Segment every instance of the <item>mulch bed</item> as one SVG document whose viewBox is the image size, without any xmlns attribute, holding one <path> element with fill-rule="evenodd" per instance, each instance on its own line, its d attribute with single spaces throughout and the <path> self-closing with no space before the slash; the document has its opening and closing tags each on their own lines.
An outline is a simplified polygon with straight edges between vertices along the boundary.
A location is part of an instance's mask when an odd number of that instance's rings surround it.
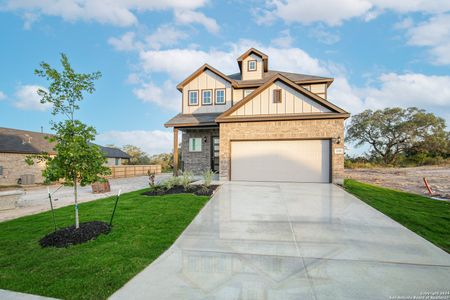
<svg viewBox="0 0 450 300">
<path fill-rule="evenodd" d="M 186 191 L 183 186 L 175 186 L 173 187 L 168 190 L 162 189 L 145 192 L 144 191 L 143 195 L 152 196 L 156 196 L 172 194 L 188 193 L 192 193 L 196 195 L 203 196 L 211 196 L 217 188 L 220 185 L 212 185 L 207 189 L 206 189 L 201 185 L 190 185 Z"/>
<path fill-rule="evenodd" d="M 110 232 L 111 228 L 109 224 L 99 221 L 94 221 L 90 222 L 81 223 L 79 229 L 75 229 L 75 225 L 58 230 L 47 235 L 38 242 L 43 247 L 55 247 L 60 248 L 83 243 L 94 239 L 101 234 L 106 234 Z"/>
</svg>

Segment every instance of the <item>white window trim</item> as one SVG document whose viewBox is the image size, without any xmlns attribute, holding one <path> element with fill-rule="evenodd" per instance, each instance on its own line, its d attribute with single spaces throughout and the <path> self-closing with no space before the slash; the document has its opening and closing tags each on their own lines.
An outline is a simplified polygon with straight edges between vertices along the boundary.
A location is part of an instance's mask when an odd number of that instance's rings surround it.
<svg viewBox="0 0 450 300">
<path fill-rule="evenodd" d="M 202 150 L 202 138 L 189 138 L 189 152 L 201 152 Z M 200 147 L 197 149 L 198 150 L 194 149 L 193 141 L 196 140 L 198 140 L 198 145 L 196 142 L 196 146 Z"/>
<path fill-rule="evenodd" d="M 202 105 L 212 105 L 213 103 L 213 93 L 211 89 L 204 89 L 206 90 L 202 90 Z M 209 92 L 210 95 L 209 100 L 211 102 L 205 103 L 204 99 L 206 98 L 204 96 L 205 92 Z"/>
<path fill-rule="evenodd" d="M 248 71 L 256 71 L 257 69 L 257 61 L 255 60 L 251 60 L 249 61 L 248 62 Z M 254 62 L 254 68 L 251 68 L 251 66 Z"/>
<path fill-rule="evenodd" d="M 194 90 L 188 92 L 188 105 L 190 106 L 194 106 L 198 105 L 199 101 L 198 96 L 198 91 Z M 191 94 L 196 94 L 196 103 L 191 103 Z"/>
<path fill-rule="evenodd" d="M 215 92 L 215 96 L 216 104 L 225 104 L 226 102 L 226 101 L 225 97 L 226 93 L 225 89 L 216 89 Z M 219 102 L 218 99 L 217 93 L 219 92 L 223 92 L 223 101 Z"/>
</svg>

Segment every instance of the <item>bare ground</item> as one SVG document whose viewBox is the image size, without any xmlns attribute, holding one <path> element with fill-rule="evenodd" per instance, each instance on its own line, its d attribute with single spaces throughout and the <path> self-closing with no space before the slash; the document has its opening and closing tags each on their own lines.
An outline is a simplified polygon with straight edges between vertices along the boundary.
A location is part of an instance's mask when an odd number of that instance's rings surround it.
<svg viewBox="0 0 450 300">
<path fill-rule="evenodd" d="M 400 168 L 384 168 L 362 169 L 345 169 L 345 174 L 346 178 L 354 179 L 359 181 L 408 192 L 429 196 L 428 192 L 424 184 L 423 178 L 425 177 L 430 185 L 435 197 L 450 199 L 450 166 L 422 166 L 424 167 Z"/>
</svg>

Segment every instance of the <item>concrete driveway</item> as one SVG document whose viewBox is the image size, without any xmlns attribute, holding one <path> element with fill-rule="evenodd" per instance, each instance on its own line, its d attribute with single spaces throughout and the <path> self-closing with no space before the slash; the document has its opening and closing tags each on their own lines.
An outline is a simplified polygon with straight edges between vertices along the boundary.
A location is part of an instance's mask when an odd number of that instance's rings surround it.
<svg viewBox="0 0 450 300">
<path fill-rule="evenodd" d="M 335 185 L 327 184 L 262 183 L 226 183 L 169 250 L 114 294 L 110 299 L 284 299 L 401 299 L 400 297 L 422 296 L 425 300 L 428 293 L 441 293 L 448 296 L 450 289 L 450 255 L 365 204 Z"/>
</svg>

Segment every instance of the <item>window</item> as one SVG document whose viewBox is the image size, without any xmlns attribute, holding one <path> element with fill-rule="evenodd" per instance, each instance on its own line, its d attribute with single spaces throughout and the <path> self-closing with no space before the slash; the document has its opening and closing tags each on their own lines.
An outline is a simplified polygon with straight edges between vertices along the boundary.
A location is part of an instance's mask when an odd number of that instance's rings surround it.
<svg viewBox="0 0 450 300">
<path fill-rule="evenodd" d="M 226 103 L 225 96 L 225 89 L 216 89 L 215 92 L 215 103 L 218 104 L 224 104 Z"/>
<path fill-rule="evenodd" d="M 202 150 L 202 142 L 201 138 L 189 138 L 189 152 L 201 152 Z"/>
<path fill-rule="evenodd" d="M 120 158 L 115 158 L 115 165 L 118 166 L 120 161 Z"/>
<path fill-rule="evenodd" d="M 281 89 L 274 89 L 273 92 L 273 103 L 280 103 L 282 102 L 281 95 Z"/>
<path fill-rule="evenodd" d="M 191 106 L 199 105 L 198 104 L 198 91 L 193 90 L 195 91 L 190 91 L 188 92 L 189 98 L 189 103 L 187 103 Z"/>
<path fill-rule="evenodd" d="M 244 97 L 248 96 L 248 95 L 254 91 L 253 89 L 245 89 L 244 92 Z"/>
<path fill-rule="evenodd" d="M 212 103 L 212 90 L 202 90 L 202 105 L 211 105 Z"/>
<path fill-rule="evenodd" d="M 256 71 L 257 69 L 257 61 L 255 60 L 249 60 L 248 63 L 248 71 Z"/>
</svg>

